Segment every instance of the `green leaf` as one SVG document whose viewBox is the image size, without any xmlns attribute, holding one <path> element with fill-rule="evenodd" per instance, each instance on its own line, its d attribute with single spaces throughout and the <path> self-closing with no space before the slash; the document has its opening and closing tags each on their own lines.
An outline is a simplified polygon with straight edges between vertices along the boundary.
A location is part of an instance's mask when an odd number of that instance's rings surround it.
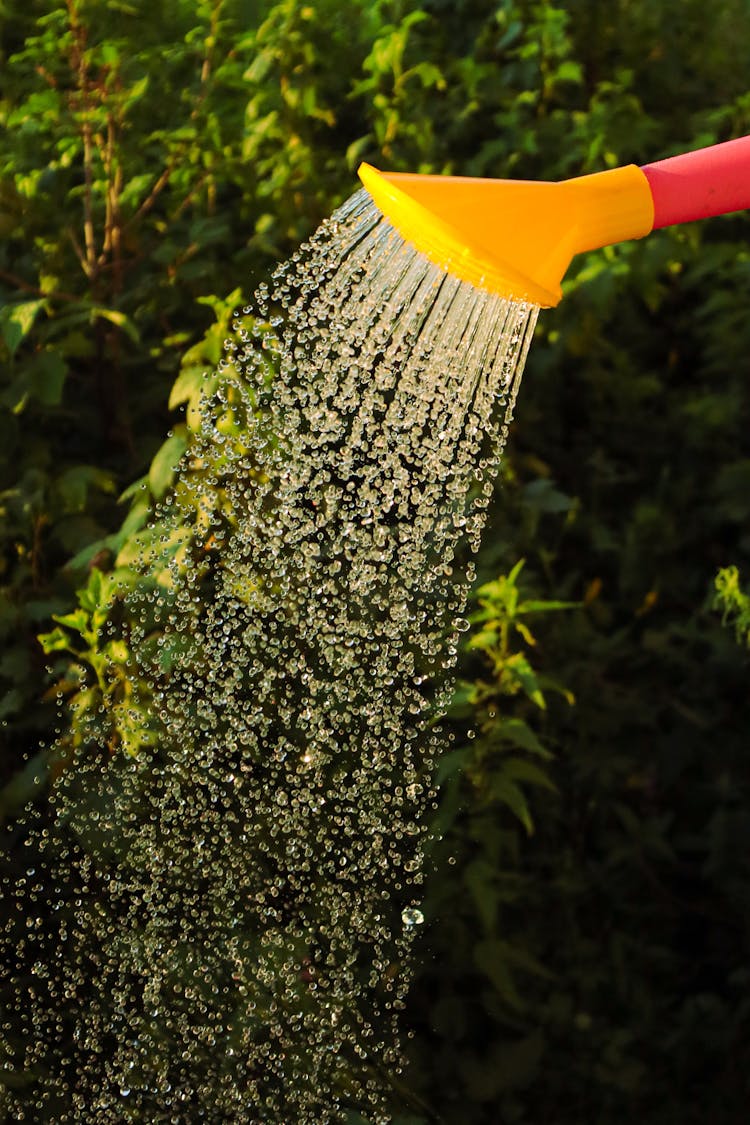
<svg viewBox="0 0 750 1125">
<path fill-rule="evenodd" d="M 189 365 L 182 368 L 171 390 L 168 405 L 171 410 L 183 402 L 188 402 L 200 396 L 206 384 L 206 369 L 199 366 Z"/>
<path fill-rule="evenodd" d="M 513 622 L 513 626 L 518 633 L 529 646 L 532 647 L 536 645 L 536 640 L 531 631 L 525 623 L 516 619 Z"/>
<path fill-rule="evenodd" d="M 5 306 L 0 312 L 0 330 L 11 354 L 14 355 L 21 343 L 29 333 L 39 312 L 45 307 L 46 301 L 42 299 Z"/>
<path fill-rule="evenodd" d="M 494 629 L 484 629 L 479 632 L 472 635 L 467 643 L 466 647 L 471 650 L 490 651 L 496 647 L 498 643 L 500 635 L 498 630 Z"/>
<path fill-rule="evenodd" d="M 572 498 L 566 495 L 556 488 L 553 482 L 545 478 L 541 478 L 527 484 L 523 490 L 523 497 L 526 504 L 536 510 L 543 513 L 556 513 L 567 512 L 574 506 L 575 502 Z"/>
<path fill-rule="evenodd" d="M 518 785 L 506 777 L 500 775 L 492 778 L 489 788 L 490 798 L 506 806 L 517 818 L 526 830 L 528 835 L 534 835 L 534 825 L 525 795 Z"/>
<path fill-rule="evenodd" d="M 187 447 L 187 439 L 185 427 L 181 426 L 165 441 L 151 463 L 148 476 L 149 487 L 154 498 L 158 500 L 163 498 L 173 481 L 177 467 Z"/>
<path fill-rule="evenodd" d="M 435 64 L 424 61 L 417 64 L 408 70 L 404 76 L 406 78 L 417 77 L 424 89 L 435 88 L 441 90 L 446 89 L 446 81 L 444 76 L 440 69 Z"/>
<path fill-rule="evenodd" d="M 56 486 L 67 512 L 81 512 L 85 510 L 90 488 L 94 488 L 107 493 L 115 493 L 115 482 L 112 475 L 94 466 L 88 465 L 78 465 L 65 470 L 57 480 Z"/>
<path fill-rule="evenodd" d="M 187 527 L 180 527 L 165 535 L 165 526 L 158 524 L 132 534 L 124 544 L 116 559 L 117 567 L 125 567 L 135 564 L 157 568 L 166 568 L 169 562 L 184 546 L 191 538 L 191 529 Z"/>
<path fill-rule="evenodd" d="M 435 780 L 436 784 L 440 785 L 448 778 L 461 770 L 470 758 L 472 753 L 471 748 L 466 747 L 450 751 L 443 755 L 439 760 L 435 774 Z"/>
<path fill-rule="evenodd" d="M 116 66 L 120 60 L 120 53 L 117 44 L 110 42 L 102 43 L 101 52 L 101 57 L 104 63 L 108 66 Z"/>
<path fill-rule="evenodd" d="M 486 931 L 490 932 L 494 929 L 499 901 L 499 895 L 497 887 L 497 870 L 485 860 L 480 858 L 471 862 L 466 868 L 464 874 L 464 882 L 470 893 L 474 905 Z"/>
<path fill-rule="evenodd" d="M 89 612 L 94 613 L 107 605 L 110 592 L 110 580 L 99 568 L 94 568 L 91 572 L 87 585 L 84 589 L 78 591 L 78 598 L 80 606 Z"/>
<path fill-rule="evenodd" d="M 498 738 L 547 760 L 553 759 L 553 754 L 542 745 L 535 733 L 523 720 L 516 718 L 507 718 L 500 721 L 493 730 L 492 735 L 493 739 Z"/>
<path fill-rule="evenodd" d="M 130 657 L 130 652 L 126 643 L 121 640 L 113 640 L 107 644 L 104 650 L 106 654 L 114 663 L 123 664 L 127 663 Z"/>
<path fill-rule="evenodd" d="M 132 482 L 118 497 L 118 503 L 122 503 L 127 500 L 131 499 L 143 490 L 148 480 L 148 476 L 143 476 Z"/>
<path fill-rule="evenodd" d="M 583 69 L 581 64 L 573 60 L 564 60 L 557 69 L 554 76 L 556 81 L 563 81 L 580 84 L 583 77 Z"/>
<path fill-rule="evenodd" d="M 722 624 L 732 623 L 738 643 L 750 646 L 750 594 L 741 586 L 739 570 L 735 565 L 719 569 L 715 578 L 715 596 L 713 600 L 713 608 L 722 610 Z"/>
<path fill-rule="evenodd" d="M 53 619 L 61 625 L 75 630 L 81 633 L 88 630 L 90 625 L 90 618 L 88 613 L 82 607 L 69 613 L 62 615 L 54 615 Z"/>
<path fill-rule="evenodd" d="M 547 774 L 534 763 L 518 757 L 503 758 L 502 771 L 505 776 L 513 781 L 521 781 L 557 792 L 557 788 Z"/>
<path fill-rule="evenodd" d="M 87 713 L 99 708 L 101 701 L 101 692 L 98 686 L 91 686 L 78 692 L 69 699 L 68 705 L 78 721 Z"/>
<path fill-rule="evenodd" d="M 133 343 L 140 343 L 140 335 L 137 327 L 128 316 L 120 311 L 100 306 L 91 306 L 89 313 L 92 323 L 99 318 L 107 320 L 119 328 L 130 338 Z"/>
<path fill-rule="evenodd" d="M 147 496 L 143 495 L 133 503 L 118 532 L 112 537 L 112 545 L 120 549 L 129 536 L 135 532 L 140 531 L 146 524 L 150 513 L 151 507 Z"/>
<path fill-rule="evenodd" d="M 529 699 L 541 709 L 546 709 L 546 702 L 536 673 L 522 653 L 516 653 L 506 661 L 506 668 L 517 681 Z"/>
<path fill-rule="evenodd" d="M 261 84 L 264 80 L 275 62 L 273 54 L 268 50 L 263 50 L 258 53 L 251 64 L 245 71 L 243 77 L 247 83 L 252 83 Z"/>
<path fill-rule="evenodd" d="M 524 26 L 520 20 L 514 20 L 508 26 L 504 33 L 497 41 L 495 48 L 498 52 L 506 50 L 513 46 L 523 34 Z"/>
<path fill-rule="evenodd" d="M 129 106 L 141 99 L 147 91 L 149 84 L 149 76 L 145 75 L 135 82 L 126 92 L 125 97 L 126 105 Z"/>
<path fill-rule="evenodd" d="M 548 600 L 528 600 L 520 603 L 517 609 L 518 614 L 537 613 L 580 608 L 582 603 L 580 602 Z"/>
<path fill-rule="evenodd" d="M 526 562 L 525 558 L 521 558 L 515 564 L 507 576 L 507 583 L 512 586 L 514 586 L 518 577 Z"/>
<path fill-rule="evenodd" d="M 37 638 L 42 647 L 43 651 L 47 654 L 58 651 L 74 651 L 71 647 L 71 641 L 69 635 L 61 628 L 58 627 L 53 630 L 44 634 L 39 634 Z"/>
<path fill-rule="evenodd" d="M 353 170 L 357 167 L 367 153 L 373 148 L 374 144 L 371 134 L 367 134 L 350 143 L 346 151 L 345 158 L 347 166 Z"/>
<path fill-rule="evenodd" d="M 0 395 L 0 403 L 9 408 L 13 415 L 20 415 L 25 409 L 31 396 L 31 392 L 27 370 L 23 370 L 17 378 L 13 379 L 9 386 Z"/>
</svg>

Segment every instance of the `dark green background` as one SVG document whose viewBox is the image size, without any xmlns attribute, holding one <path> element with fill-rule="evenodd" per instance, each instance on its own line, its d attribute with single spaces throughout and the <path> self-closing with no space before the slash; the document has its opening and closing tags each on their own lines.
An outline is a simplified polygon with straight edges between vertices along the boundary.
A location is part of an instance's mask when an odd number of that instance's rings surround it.
<svg viewBox="0 0 750 1125">
<path fill-rule="evenodd" d="M 716 570 L 733 564 L 748 573 L 750 510 L 750 224 L 744 213 L 661 233 L 576 260 L 560 308 L 542 313 L 478 565 L 484 582 L 527 560 L 516 581 L 526 598 L 581 602 L 558 612 L 523 611 L 537 644 L 511 629 L 512 645 L 466 649 L 452 722 L 459 754 L 444 765 L 445 784 L 411 1006 L 410 1072 L 394 1083 L 394 1121 L 466 1125 L 744 1123 L 750 1098 L 750 914 L 747 654 L 713 604 Z M 192 437 L 178 411 L 197 398 L 202 371 L 218 362 L 232 309 L 353 188 L 360 159 L 395 169 L 528 178 L 557 178 L 650 159 L 750 133 L 750 11 L 746 0 L 506 0 L 254 2 L 203 0 L 47 3 L 0 0 L 0 772 L 11 853 L 18 809 L 34 790 L 42 803 L 58 694 L 72 705 L 54 769 L 75 768 L 76 756 L 149 751 L 145 728 L 128 729 L 121 705 L 128 692 L 125 655 L 104 645 L 94 621 L 115 618 L 121 607 L 100 573 L 128 567 L 153 504 L 172 487 L 172 465 Z M 81 603 L 92 640 L 74 645 L 69 621 L 43 651 L 37 641 L 89 586 Z M 106 734 L 97 745 L 86 722 L 94 711 Z M 548 678 L 564 686 L 576 702 L 546 686 Z M 538 679 L 518 679 L 519 658 Z M 499 620 L 509 609 L 496 590 Z"/>
</svg>

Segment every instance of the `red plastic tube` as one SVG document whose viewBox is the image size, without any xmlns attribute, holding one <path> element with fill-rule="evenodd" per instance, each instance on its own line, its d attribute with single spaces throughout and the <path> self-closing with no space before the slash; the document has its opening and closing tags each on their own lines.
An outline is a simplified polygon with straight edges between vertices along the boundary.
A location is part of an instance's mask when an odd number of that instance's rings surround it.
<svg viewBox="0 0 750 1125">
<path fill-rule="evenodd" d="M 750 136 L 741 138 L 659 161 L 642 167 L 652 192 L 655 213 L 653 229 L 750 208 Z"/>
</svg>

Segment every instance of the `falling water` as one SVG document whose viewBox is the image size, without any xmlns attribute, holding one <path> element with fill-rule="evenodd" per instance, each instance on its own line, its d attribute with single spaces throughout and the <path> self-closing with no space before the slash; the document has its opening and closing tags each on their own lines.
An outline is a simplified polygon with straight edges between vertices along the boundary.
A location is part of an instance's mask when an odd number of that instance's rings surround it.
<svg viewBox="0 0 750 1125">
<path fill-rule="evenodd" d="M 132 678 L 154 676 L 153 647 L 169 654 L 170 673 L 156 683 L 151 707 L 160 738 L 135 758 L 117 755 L 106 769 L 85 759 L 63 773 L 51 796 L 51 813 L 27 814 L 22 881 L 6 890 L 13 1015 L 8 1068 L 15 1067 L 5 1104 L 10 1120 L 59 1123 L 208 1122 L 320 1125 L 344 1121 L 352 1108 L 374 1123 L 388 1122 L 388 1083 L 403 1067 L 399 1019 L 409 982 L 409 948 L 419 925 L 423 854 L 435 797 L 430 778 L 444 739 L 437 720 L 447 697 L 472 566 L 537 310 L 460 284 L 406 246 L 360 191 L 257 293 L 258 308 L 239 310 L 217 393 L 205 396 L 200 429 L 159 518 L 169 581 L 156 585 L 138 612 L 140 664 Z"/>
</svg>

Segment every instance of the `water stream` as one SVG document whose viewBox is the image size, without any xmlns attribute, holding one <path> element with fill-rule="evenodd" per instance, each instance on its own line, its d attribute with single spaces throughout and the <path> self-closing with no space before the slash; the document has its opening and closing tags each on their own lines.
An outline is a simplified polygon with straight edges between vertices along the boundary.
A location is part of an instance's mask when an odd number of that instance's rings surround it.
<svg viewBox="0 0 750 1125">
<path fill-rule="evenodd" d="M 257 294 L 257 308 L 240 310 L 225 360 L 223 389 L 205 399 L 202 427 L 181 471 L 202 465 L 200 544 L 191 567 L 175 554 L 171 582 L 153 591 L 165 629 L 158 645 L 171 653 L 171 670 L 151 703 L 161 733 L 156 746 L 137 756 L 64 773 L 52 795 L 51 813 L 26 832 L 27 878 L 3 891 L 10 913 L 0 945 L 11 960 L 12 1027 L 24 1026 L 8 1047 L 15 1071 L 34 1078 L 5 1095 L 9 1121 L 69 1123 L 341 1123 L 352 1108 L 374 1125 L 388 1123 L 388 1086 L 404 1064 L 399 1019 L 409 984 L 409 951 L 422 916 L 423 850 L 435 799 L 430 776 L 445 740 L 437 720 L 447 697 L 476 552 L 537 311 L 462 285 L 407 248 L 360 191 Z M 160 512 L 166 550 L 179 529 L 195 519 L 196 503 L 173 494 Z M 143 651 L 152 626 L 141 611 Z M 238 442 L 227 419 L 242 420 Z"/>
</svg>

